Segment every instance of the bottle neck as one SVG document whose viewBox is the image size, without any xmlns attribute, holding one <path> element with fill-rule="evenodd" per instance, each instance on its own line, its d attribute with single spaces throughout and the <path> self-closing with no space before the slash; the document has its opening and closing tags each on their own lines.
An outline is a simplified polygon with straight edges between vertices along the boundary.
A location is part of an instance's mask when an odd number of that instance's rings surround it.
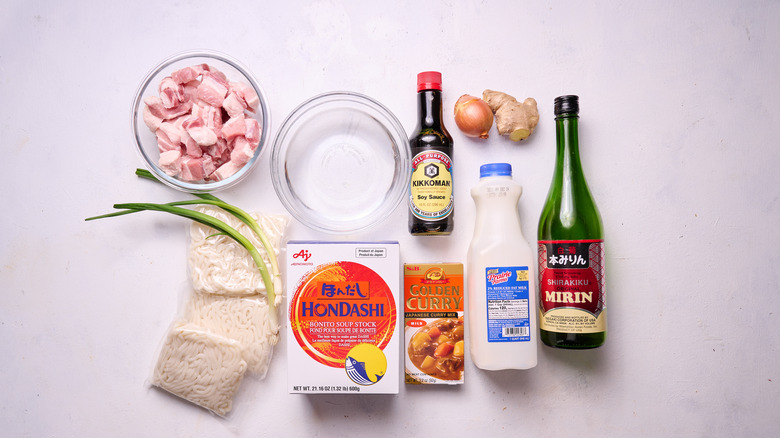
<svg viewBox="0 0 780 438">
<path fill-rule="evenodd" d="M 563 184 L 570 183 L 574 179 L 580 179 L 582 175 L 578 141 L 578 116 L 575 114 L 564 114 L 556 118 L 556 164 L 555 181 Z"/>
<path fill-rule="evenodd" d="M 442 112 L 442 105 L 441 90 L 423 90 L 418 93 L 418 120 L 420 121 L 421 127 L 430 128 L 441 128 Z"/>
</svg>

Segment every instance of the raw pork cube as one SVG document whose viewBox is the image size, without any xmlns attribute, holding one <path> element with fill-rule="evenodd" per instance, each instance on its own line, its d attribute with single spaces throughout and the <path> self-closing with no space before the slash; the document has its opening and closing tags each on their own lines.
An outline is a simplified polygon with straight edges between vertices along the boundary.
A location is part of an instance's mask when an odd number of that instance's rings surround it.
<svg viewBox="0 0 780 438">
<path fill-rule="evenodd" d="M 201 74 L 203 70 L 201 66 L 194 66 L 192 67 L 185 67 L 176 71 L 171 74 L 171 78 L 178 84 L 184 84 L 195 80 Z"/>
<path fill-rule="evenodd" d="M 203 119 L 208 111 L 208 106 L 202 102 L 197 102 L 193 104 L 192 110 L 188 119 Z"/>
<path fill-rule="evenodd" d="M 218 138 L 216 134 L 213 130 L 205 126 L 201 126 L 197 127 L 193 127 L 186 129 L 191 138 L 196 141 L 198 145 L 203 146 L 207 146 L 215 144 L 217 142 Z"/>
<path fill-rule="evenodd" d="M 203 158 L 193 158 L 185 155 L 181 160 L 181 168 L 180 179 L 191 182 L 201 180 L 205 178 L 203 162 Z"/>
<path fill-rule="evenodd" d="M 204 122 L 206 126 L 210 128 L 219 136 L 223 125 L 222 118 L 222 112 L 220 107 L 210 107 L 212 106 L 206 108 L 206 111 L 203 115 Z"/>
<path fill-rule="evenodd" d="M 211 66 L 208 66 L 207 72 L 204 73 L 204 77 L 209 76 L 221 85 L 225 87 L 225 88 L 229 88 L 229 82 L 225 74 L 219 70 Z"/>
<path fill-rule="evenodd" d="M 256 119 L 250 118 L 245 119 L 246 130 L 244 135 L 249 142 L 256 147 L 259 145 L 260 139 L 260 127 L 259 123 Z"/>
<path fill-rule="evenodd" d="M 190 137 L 197 142 L 198 145 L 203 146 L 209 146 L 215 144 L 219 138 L 212 129 L 206 126 L 201 118 L 191 118 L 183 123 L 183 126 Z"/>
<path fill-rule="evenodd" d="M 230 159 L 230 148 L 225 139 L 220 137 L 215 145 L 209 146 L 206 149 L 206 154 L 212 157 L 216 166 L 218 167 L 226 162 Z"/>
<path fill-rule="evenodd" d="M 153 114 L 148 106 L 144 104 L 143 114 L 143 118 L 144 122 L 149 129 L 153 132 L 157 130 L 163 121 L 163 119 Z"/>
<path fill-rule="evenodd" d="M 194 80 L 183 84 L 182 91 L 183 101 L 192 101 L 196 99 L 197 93 L 197 89 L 200 84 L 200 80 Z"/>
<path fill-rule="evenodd" d="M 230 90 L 234 92 L 243 99 L 247 106 L 253 113 L 257 108 L 259 104 L 259 98 L 253 87 L 247 84 L 240 82 L 230 82 Z"/>
<path fill-rule="evenodd" d="M 169 120 L 190 112 L 193 103 L 189 101 L 184 101 L 172 108 L 165 108 L 159 96 L 149 96 L 144 99 L 144 103 L 145 103 L 153 115 L 164 120 Z"/>
<path fill-rule="evenodd" d="M 160 124 L 159 130 L 165 133 L 172 143 L 182 143 L 182 130 L 181 125 L 177 126 L 173 122 L 165 121 Z"/>
<path fill-rule="evenodd" d="M 244 136 L 246 132 L 245 118 L 242 112 L 241 114 L 228 120 L 222 127 L 222 133 L 225 139 L 229 142 L 235 138 L 239 136 Z"/>
<path fill-rule="evenodd" d="M 244 166 L 243 164 L 238 164 L 232 161 L 228 161 L 222 165 L 214 172 L 210 175 L 210 179 L 216 181 L 220 181 L 226 179 L 234 174 Z"/>
<path fill-rule="evenodd" d="M 197 89 L 197 98 L 212 106 L 221 107 L 224 100 L 227 94 L 227 87 L 218 82 L 212 75 L 204 75 L 204 77 Z"/>
<path fill-rule="evenodd" d="M 203 155 L 202 159 L 203 161 L 202 162 L 204 174 L 208 176 L 212 174 L 216 169 L 216 165 L 213 160 L 209 155 Z"/>
<path fill-rule="evenodd" d="M 181 167 L 181 154 L 179 150 L 171 150 L 160 153 L 159 166 L 166 174 L 175 177 L 179 175 Z"/>
<path fill-rule="evenodd" d="M 233 143 L 233 150 L 231 151 L 230 160 L 238 165 L 244 165 L 253 157 L 255 149 L 247 140 L 244 136 L 238 136 Z"/>
<path fill-rule="evenodd" d="M 186 153 L 186 155 L 195 158 L 203 156 L 203 151 L 200 145 L 196 144 L 198 143 L 189 136 L 188 137 L 184 144 Z"/>
<path fill-rule="evenodd" d="M 223 107 L 227 113 L 231 118 L 243 114 L 246 109 L 246 104 L 243 99 L 238 96 L 235 92 L 230 91 L 227 96 L 223 102 Z"/>
<path fill-rule="evenodd" d="M 174 107 L 183 101 L 183 87 L 175 82 L 171 77 L 165 77 L 161 82 L 158 88 L 163 106 L 169 109 Z"/>
<path fill-rule="evenodd" d="M 179 142 L 173 142 L 162 129 L 158 129 L 155 134 L 157 139 L 158 149 L 161 152 L 169 151 L 174 150 L 180 151 L 181 147 Z"/>
</svg>

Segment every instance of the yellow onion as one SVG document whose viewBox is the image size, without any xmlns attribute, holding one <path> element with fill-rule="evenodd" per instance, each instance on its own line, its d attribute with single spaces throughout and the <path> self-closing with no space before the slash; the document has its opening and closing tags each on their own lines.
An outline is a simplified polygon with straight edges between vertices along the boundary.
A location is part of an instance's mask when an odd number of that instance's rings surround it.
<svg viewBox="0 0 780 438">
<path fill-rule="evenodd" d="M 488 138 L 488 132 L 492 126 L 493 122 L 493 114 L 487 103 L 481 99 L 467 94 L 460 97 L 456 103 L 454 109 L 454 116 L 456 124 L 463 134 L 469 137 L 478 137 L 484 139 Z"/>
</svg>

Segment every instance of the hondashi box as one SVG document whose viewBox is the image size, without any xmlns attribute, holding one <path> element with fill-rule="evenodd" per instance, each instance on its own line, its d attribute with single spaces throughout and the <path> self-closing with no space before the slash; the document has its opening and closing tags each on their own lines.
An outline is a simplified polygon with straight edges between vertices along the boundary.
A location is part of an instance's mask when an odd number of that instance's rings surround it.
<svg viewBox="0 0 780 438">
<path fill-rule="evenodd" d="M 400 384 L 400 358 L 399 354 L 400 324 L 400 261 L 398 242 L 332 242 L 292 241 L 287 244 L 286 282 L 288 302 L 287 319 L 288 392 L 293 393 L 398 393 Z"/>
</svg>

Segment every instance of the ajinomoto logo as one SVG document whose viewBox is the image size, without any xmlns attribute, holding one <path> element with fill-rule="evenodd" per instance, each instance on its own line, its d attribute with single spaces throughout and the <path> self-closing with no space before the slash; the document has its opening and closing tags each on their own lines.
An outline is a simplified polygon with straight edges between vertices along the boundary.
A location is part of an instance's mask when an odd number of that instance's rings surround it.
<svg viewBox="0 0 780 438">
<path fill-rule="evenodd" d="M 347 365 L 360 368 L 361 357 L 352 357 L 352 362 L 346 359 L 355 346 L 365 344 L 384 350 L 394 333 L 397 314 L 396 304 L 389 286 L 375 271 L 359 263 L 342 261 L 316 267 L 301 279 L 291 300 L 289 320 L 292 331 L 299 345 L 313 360 L 335 368 L 343 368 Z M 363 365 L 371 368 L 372 359 Z M 369 380 L 378 381 L 375 377 L 368 375 Z"/>
<path fill-rule="evenodd" d="M 293 254 L 292 257 L 293 261 L 291 263 L 292 266 L 313 266 L 314 264 L 313 262 L 309 262 L 309 260 L 312 256 L 312 254 L 309 250 L 303 249 L 298 252 Z"/>
</svg>

